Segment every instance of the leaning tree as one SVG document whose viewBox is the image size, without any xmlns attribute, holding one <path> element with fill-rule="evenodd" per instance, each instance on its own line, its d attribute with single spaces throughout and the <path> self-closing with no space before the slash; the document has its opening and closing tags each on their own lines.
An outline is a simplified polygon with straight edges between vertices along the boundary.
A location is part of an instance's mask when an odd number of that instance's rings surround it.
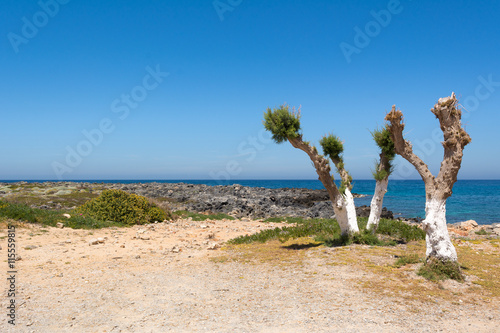
<svg viewBox="0 0 500 333">
<path fill-rule="evenodd" d="M 389 177 L 393 170 L 392 160 L 395 158 L 394 143 L 392 140 L 390 130 L 386 127 L 380 130 L 375 130 L 372 134 L 373 138 L 380 150 L 380 159 L 376 164 L 373 174 L 376 184 L 374 193 L 370 207 L 370 213 L 367 225 L 367 229 L 372 230 L 374 233 L 377 228 L 380 220 L 381 213 L 383 206 L 383 199 L 387 190 Z"/>
<path fill-rule="evenodd" d="M 286 104 L 274 109 L 268 108 L 264 115 L 264 127 L 272 133 L 273 140 L 279 144 L 288 140 L 293 147 L 304 151 L 312 161 L 320 180 L 326 189 L 332 203 L 336 219 L 344 236 L 359 232 L 353 195 L 351 191 L 352 187 L 352 179 L 345 167 L 343 157 L 343 143 L 339 138 L 331 134 L 323 137 L 320 141 L 324 156 L 319 154 L 316 148 L 307 141 L 303 141 L 300 129 L 300 113 L 290 109 Z M 375 140 L 382 150 L 381 159 L 375 172 L 381 181 L 377 180 L 378 195 L 375 206 L 380 205 L 380 209 L 375 209 L 374 216 L 370 212 L 371 227 L 374 231 L 377 226 L 380 215 L 383 196 L 387 188 L 387 181 L 391 168 L 390 162 L 394 155 L 391 148 L 392 140 L 386 131 L 375 131 L 374 136 Z M 341 182 L 340 187 L 336 187 L 330 166 L 329 161 L 325 156 L 333 162 L 340 177 Z"/>
<path fill-rule="evenodd" d="M 388 122 L 388 127 L 395 145 L 395 152 L 403 157 L 415 167 L 425 184 L 426 198 L 425 210 L 426 214 L 422 224 L 426 234 L 426 253 L 427 259 L 437 259 L 443 261 L 457 262 L 457 255 L 448 233 L 446 222 L 446 201 L 452 194 L 452 188 L 457 179 L 457 175 L 461 165 L 464 147 L 472 140 L 461 124 L 461 111 L 458 107 L 458 100 L 453 92 L 450 97 L 440 98 L 431 111 L 438 118 L 444 137 L 442 144 L 444 148 L 444 157 L 438 175 L 434 177 L 427 166 L 413 151 L 411 143 L 403 138 L 403 130 L 405 125 L 403 121 L 403 113 L 394 106 L 384 119 Z"/>
</svg>

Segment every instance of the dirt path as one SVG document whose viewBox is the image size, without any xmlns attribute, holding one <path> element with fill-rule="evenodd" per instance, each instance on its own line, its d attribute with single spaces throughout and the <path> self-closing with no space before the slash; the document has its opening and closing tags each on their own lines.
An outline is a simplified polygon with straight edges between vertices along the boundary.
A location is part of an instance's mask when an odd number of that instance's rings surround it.
<svg viewBox="0 0 500 333">
<path fill-rule="evenodd" d="M 222 249 L 209 250 L 228 239 L 240 235 L 279 225 L 250 221 L 209 221 L 197 222 L 181 220 L 174 223 L 90 231 L 52 228 L 29 225 L 17 228 L 16 239 L 21 260 L 17 262 L 17 315 L 15 328 L 8 324 L 4 313 L 0 322 L 0 332 L 277 332 L 498 332 L 500 313 L 497 300 L 488 303 L 455 305 L 449 302 L 403 302 L 389 296 L 365 292 L 356 286 L 356 280 L 373 278 L 373 273 L 362 271 L 348 265 L 325 265 L 325 257 L 334 255 L 335 250 L 319 247 L 302 251 L 300 261 L 280 265 L 223 259 L 228 250 Z M 1 256 L 6 257 L 6 238 L 1 238 Z M 107 237 L 102 244 L 89 245 L 90 240 Z M 8 298 L 2 296 L 1 307 L 6 314 Z M 7 260 L 2 260 L 1 272 L 7 272 Z M 3 296 L 8 293 L 3 285 Z M 7 236 L 4 229 L 0 236 Z"/>
</svg>

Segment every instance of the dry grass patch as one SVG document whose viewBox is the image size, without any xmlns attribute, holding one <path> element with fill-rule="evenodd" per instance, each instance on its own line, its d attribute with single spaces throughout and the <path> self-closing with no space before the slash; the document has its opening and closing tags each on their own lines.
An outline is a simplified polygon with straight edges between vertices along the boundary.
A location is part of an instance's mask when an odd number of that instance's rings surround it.
<svg viewBox="0 0 500 333">
<path fill-rule="evenodd" d="M 269 241 L 265 243 L 256 243 L 225 246 L 223 255 L 213 258 L 214 262 L 234 261 L 254 264 L 265 263 L 283 266 L 298 265 L 304 267 L 307 257 L 320 259 L 319 266 L 331 266 L 333 271 L 335 266 L 347 266 L 359 272 L 353 280 L 353 284 L 365 292 L 391 297 L 403 303 L 426 302 L 436 303 L 445 302 L 458 305 L 467 303 L 474 304 L 490 301 L 500 295 L 500 251 L 498 247 L 500 240 L 488 240 L 476 241 L 468 245 L 456 244 L 459 260 L 466 278 L 464 284 L 451 280 L 436 282 L 429 281 L 415 274 L 422 263 L 415 263 L 398 266 L 394 265 L 399 257 L 418 257 L 422 262 L 425 257 L 425 241 L 415 241 L 393 247 L 386 247 L 362 245 L 354 245 L 330 248 L 322 246 L 312 238 L 304 237 L 281 243 L 277 241 Z M 311 273 L 315 270 L 311 265 Z M 417 306 L 414 311 L 419 311 Z"/>
</svg>

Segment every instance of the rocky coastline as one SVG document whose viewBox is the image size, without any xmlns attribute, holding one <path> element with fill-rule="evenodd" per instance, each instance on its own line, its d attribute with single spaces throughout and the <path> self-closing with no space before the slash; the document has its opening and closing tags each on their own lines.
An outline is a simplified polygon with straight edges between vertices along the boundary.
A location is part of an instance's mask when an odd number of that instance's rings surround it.
<svg viewBox="0 0 500 333">
<path fill-rule="evenodd" d="M 12 195 L 19 195 L 19 191 L 11 191 L 12 184 L 17 188 L 25 189 L 29 188 L 33 194 L 42 196 L 48 193 L 55 194 L 60 193 L 65 194 L 69 191 L 76 191 L 98 193 L 106 189 L 117 189 L 155 199 L 168 202 L 169 207 L 173 210 L 184 210 L 201 213 L 205 212 L 218 213 L 224 213 L 239 218 L 264 218 L 285 216 L 311 218 L 334 218 L 334 212 L 326 190 L 314 190 L 299 188 L 289 188 L 271 189 L 259 187 L 247 187 L 239 185 L 225 185 L 211 186 L 200 184 L 176 183 L 132 183 L 128 184 L 116 183 L 90 183 L 56 182 L 32 183 L 20 182 L 18 183 L 0 183 L 0 197 Z M 70 208 L 57 203 L 49 202 L 49 204 L 35 205 L 39 208 Z M 366 206 L 361 206 L 356 209 L 358 216 L 368 217 L 370 208 Z M 395 217 L 392 212 L 384 208 L 382 212 L 382 217 L 387 218 Z M 363 195 L 354 194 L 355 198 Z"/>
<path fill-rule="evenodd" d="M 166 202 L 169 208 L 174 211 L 183 210 L 200 213 L 224 213 L 239 218 L 259 219 L 277 217 L 334 218 L 334 212 L 326 190 L 315 190 L 299 188 L 287 188 L 273 189 L 258 187 L 249 187 L 238 185 L 225 185 L 211 186 L 200 184 L 178 183 L 101 183 L 79 182 L 45 182 L 41 183 L 23 182 L 15 183 L 0 183 L 0 199 L 12 196 L 35 196 L 42 200 L 38 203 L 30 205 L 34 208 L 53 209 L 76 208 L 67 202 L 54 200 L 54 198 L 69 196 L 73 193 L 97 195 L 106 189 L 117 189 L 155 199 L 162 202 Z M 448 225 L 458 233 L 465 228 L 473 230 L 482 229 L 492 232 L 497 231 L 500 235 L 500 223 L 479 226 L 474 222 L 466 221 Z M 358 217 L 368 217 L 371 208 L 367 206 L 358 206 L 356 210 Z M 410 224 L 421 224 L 422 218 L 398 218 Z M 395 218 L 393 212 L 384 207 L 381 216 L 390 219 Z M 355 198 L 362 195 L 354 194 Z"/>
</svg>

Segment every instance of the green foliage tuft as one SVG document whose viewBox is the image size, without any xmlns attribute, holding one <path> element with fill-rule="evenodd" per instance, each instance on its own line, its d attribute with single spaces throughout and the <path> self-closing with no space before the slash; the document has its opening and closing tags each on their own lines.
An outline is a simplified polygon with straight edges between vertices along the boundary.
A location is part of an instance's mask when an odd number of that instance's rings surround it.
<svg viewBox="0 0 500 333">
<path fill-rule="evenodd" d="M 393 169 L 392 165 L 389 171 L 388 171 L 385 169 L 380 169 L 379 171 L 380 165 L 380 163 L 376 163 L 375 167 L 375 171 L 372 172 L 372 174 L 375 180 L 380 181 L 386 178 L 392 173 Z"/>
<path fill-rule="evenodd" d="M 330 158 L 335 163 L 342 162 L 343 145 L 342 141 L 336 136 L 329 134 L 331 135 L 325 136 L 320 140 L 320 144 L 322 147 L 324 154 Z M 342 168 L 343 170 L 343 165 Z"/>
<path fill-rule="evenodd" d="M 147 198 L 134 194 L 130 194 L 120 190 L 104 190 L 100 196 L 89 201 L 74 210 L 74 213 L 93 218 L 97 220 L 106 221 L 112 221 L 122 223 L 126 225 L 143 224 L 156 221 L 162 221 L 168 216 L 165 212 L 155 205 L 150 203 Z"/>
<path fill-rule="evenodd" d="M 444 280 L 448 279 L 452 279 L 460 282 L 464 282 L 464 277 L 461 272 L 460 265 L 456 262 L 447 260 L 445 261 L 435 258 L 429 258 L 425 264 L 420 268 L 417 274 L 429 280 L 434 281 Z"/>
<path fill-rule="evenodd" d="M 391 134 L 387 127 L 384 128 L 375 130 L 371 133 L 373 138 L 377 145 L 389 160 L 393 160 L 396 154 L 395 152 L 394 143 L 392 139 Z"/>
<path fill-rule="evenodd" d="M 272 139 L 277 143 L 281 143 L 287 141 L 288 138 L 294 139 L 300 137 L 300 112 L 294 112 L 294 109 L 290 110 L 289 105 L 284 104 L 279 107 L 272 110 L 269 108 L 267 108 L 267 112 L 264 113 L 264 119 L 263 123 L 266 130 L 270 131 L 272 134 Z"/>
</svg>

